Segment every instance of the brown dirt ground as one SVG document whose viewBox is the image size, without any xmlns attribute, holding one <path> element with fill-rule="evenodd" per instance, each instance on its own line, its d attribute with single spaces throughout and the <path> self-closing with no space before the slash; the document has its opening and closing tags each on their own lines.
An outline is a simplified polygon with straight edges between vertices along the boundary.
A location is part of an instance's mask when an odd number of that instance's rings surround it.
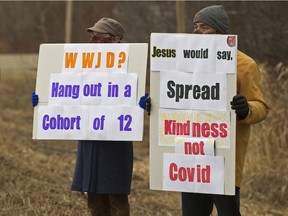
<svg viewBox="0 0 288 216">
<path fill-rule="evenodd" d="M 76 151 L 76 141 L 37 141 L 31 139 L 32 130 L 33 110 L 30 100 L 31 92 L 35 89 L 36 69 L 24 71 L 1 71 L 0 100 L 0 114 L 0 216 L 23 215 L 23 216 L 46 215 L 72 215 L 88 215 L 86 204 L 86 195 L 69 191 L 74 168 Z M 273 107 L 266 121 L 253 127 L 252 135 L 247 157 L 243 183 L 241 191 L 241 211 L 244 216 L 258 215 L 265 216 L 283 216 L 288 215 L 288 194 L 287 190 L 288 180 L 287 164 L 288 160 L 287 141 L 287 78 L 269 74 L 264 70 L 264 76 L 263 85 L 268 102 Z M 180 194 L 174 192 L 154 191 L 149 189 L 149 120 L 146 114 L 145 121 L 144 141 L 134 143 L 135 158 L 132 188 L 132 192 L 130 196 L 131 215 L 156 216 L 174 216 L 181 215 Z"/>
</svg>

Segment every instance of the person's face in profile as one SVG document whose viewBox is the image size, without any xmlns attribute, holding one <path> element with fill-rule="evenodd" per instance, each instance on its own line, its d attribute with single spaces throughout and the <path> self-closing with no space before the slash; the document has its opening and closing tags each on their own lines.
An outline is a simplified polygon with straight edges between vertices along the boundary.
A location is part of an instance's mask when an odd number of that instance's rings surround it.
<svg viewBox="0 0 288 216">
<path fill-rule="evenodd" d="M 121 41 L 119 37 L 117 36 L 113 36 L 107 33 L 101 33 L 95 32 L 91 32 L 91 36 L 90 43 L 120 43 Z"/>
<path fill-rule="evenodd" d="M 194 22 L 194 28 L 193 33 L 198 34 L 217 34 L 217 31 L 213 28 L 206 24 L 200 22 L 196 22 L 195 24 Z"/>
</svg>

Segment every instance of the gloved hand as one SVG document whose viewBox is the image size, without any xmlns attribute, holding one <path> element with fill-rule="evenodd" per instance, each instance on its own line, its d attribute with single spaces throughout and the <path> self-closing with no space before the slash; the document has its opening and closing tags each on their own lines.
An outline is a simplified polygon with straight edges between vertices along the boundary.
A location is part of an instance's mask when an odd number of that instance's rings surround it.
<svg viewBox="0 0 288 216">
<path fill-rule="evenodd" d="M 33 108 L 34 107 L 38 104 L 39 100 L 39 99 L 38 95 L 34 92 L 32 92 L 31 98 Z"/>
<path fill-rule="evenodd" d="M 140 107 L 148 112 L 148 115 L 150 115 L 151 107 L 151 98 L 150 98 L 148 93 L 145 93 L 145 95 L 141 97 L 139 101 L 139 105 Z"/>
<path fill-rule="evenodd" d="M 246 118 L 249 112 L 249 108 L 247 100 L 245 96 L 237 95 L 235 96 L 234 96 L 231 102 L 230 101 L 231 107 L 234 111 L 235 110 L 236 115 L 238 120 L 242 120 Z"/>
</svg>

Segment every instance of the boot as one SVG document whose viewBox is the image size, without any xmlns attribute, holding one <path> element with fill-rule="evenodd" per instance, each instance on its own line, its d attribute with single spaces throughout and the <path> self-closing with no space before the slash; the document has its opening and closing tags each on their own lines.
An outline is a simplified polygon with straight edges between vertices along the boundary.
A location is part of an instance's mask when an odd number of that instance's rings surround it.
<svg viewBox="0 0 288 216">
<path fill-rule="evenodd" d="M 130 216 L 130 207 L 128 197 L 128 195 L 124 194 L 109 194 L 110 209 L 111 215 L 112 216 Z"/>
<path fill-rule="evenodd" d="M 89 211 L 91 216 L 111 216 L 110 211 L 109 198 L 107 194 L 102 194 L 88 193 L 88 199 L 87 203 Z"/>
</svg>

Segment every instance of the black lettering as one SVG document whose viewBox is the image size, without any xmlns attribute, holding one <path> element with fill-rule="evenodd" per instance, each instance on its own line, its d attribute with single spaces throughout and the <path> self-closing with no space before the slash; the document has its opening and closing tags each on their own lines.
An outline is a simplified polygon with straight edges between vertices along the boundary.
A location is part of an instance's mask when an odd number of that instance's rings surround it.
<svg viewBox="0 0 288 216">
<path fill-rule="evenodd" d="M 199 99 L 201 95 L 200 96 L 201 89 L 200 91 L 200 86 L 198 85 L 194 85 L 193 92 L 193 98 L 195 99 Z"/>
<path fill-rule="evenodd" d="M 202 95 L 201 95 L 203 100 L 209 100 L 210 98 L 210 87 L 206 85 L 205 85 L 203 86 L 202 87 Z"/>
<path fill-rule="evenodd" d="M 154 46 L 153 47 L 152 57 L 156 57 L 157 55 L 156 54 L 157 48 L 158 47 Z"/>
<path fill-rule="evenodd" d="M 169 82 L 168 80 L 167 87 L 169 91 L 167 91 L 167 95 L 170 99 L 171 98 L 175 97 L 175 91 L 173 87 L 175 86 L 175 82 L 171 80 Z"/>
<path fill-rule="evenodd" d="M 217 83 L 211 87 L 211 99 L 214 100 L 219 100 L 220 96 L 219 89 L 220 89 L 219 85 L 221 84 Z"/>
<path fill-rule="evenodd" d="M 207 59 L 208 57 L 208 47 L 207 49 L 203 51 L 203 58 Z"/>
<path fill-rule="evenodd" d="M 161 56 L 163 57 L 167 57 L 166 51 L 167 50 L 163 49 L 161 50 L 162 54 Z"/>
<path fill-rule="evenodd" d="M 150 56 L 155 57 L 172 58 L 170 57 L 175 58 L 176 56 L 176 50 L 174 49 L 162 49 L 158 48 L 155 46 L 153 46 L 152 53 L 152 55 Z"/>
<path fill-rule="evenodd" d="M 183 50 L 184 58 L 190 58 L 190 50 Z"/>
<path fill-rule="evenodd" d="M 176 87 L 176 102 L 179 102 L 179 98 L 181 98 L 182 100 L 184 93 L 184 85 L 180 84 L 177 84 Z"/>
<path fill-rule="evenodd" d="M 189 97 L 189 95 L 190 89 L 191 91 L 193 86 L 191 85 L 185 85 L 185 99 L 188 99 Z"/>
<path fill-rule="evenodd" d="M 217 59 L 220 60 L 228 60 L 226 61 L 231 60 L 233 59 L 233 58 L 231 54 L 231 51 L 218 51 L 217 54 Z"/>
<path fill-rule="evenodd" d="M 202 48 L 198 50 L 183 50 L 183 54 L 184 58 L 191 58 L 195 59 L 193 58 L 202 59 L 207 59 L 208 57 L 208 48 L 205 49 L 205 50 Z"/>
<path fill-rule="evenodd" d="M 192 98 L 196 100 L 200 99 L 205 100 L 219 100 L 220 98 L 220 83 L 214 83 L 216 84 L 211 86 L 207 85 L 200 86 L 198 85 L 190 85 L 178 84 L 173 81 L 174 80 L 169 80 L 167 83 L 167 96 L 170 98 L 175 98 L 175 101 L 178 102 L 182 99 L 187 99 Z M 190 94 L 191 91 L 191 96 Z"/>
<path fill-rule="evenodd" d="M 172 57 L 175 58 L 176 56 L 176 50 L 174 49 L 172 49 Z"/>
<path fill-rule="evenodd" d="M 217 59 L 220 60 L 221 58 L 221 51 L 218 51 L 217 54 Z"/>
</svg>

